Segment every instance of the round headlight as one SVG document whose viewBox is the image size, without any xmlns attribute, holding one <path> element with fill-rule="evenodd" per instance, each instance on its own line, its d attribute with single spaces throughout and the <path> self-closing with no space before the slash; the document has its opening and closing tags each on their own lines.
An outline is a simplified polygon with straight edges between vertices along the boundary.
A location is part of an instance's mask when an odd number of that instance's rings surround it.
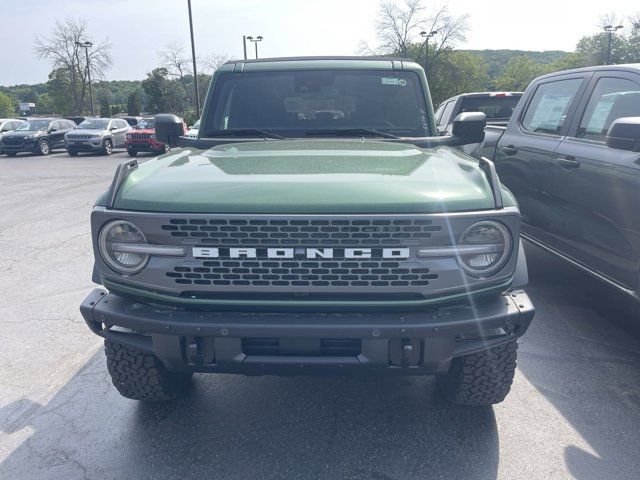
<svg viewBox="0 0 640 480">
<path fill-rule="evenodd" d="M 459 250 L 458 257 L 462 267 L 468 273 L 475 276 L 487 276 L 495 273 L 504 266 L 511 253 L 512 241 L 510 233 L 502 224 L 492 221 L 483 221 L 473 225 L 465 231 L 458 242 Z"/>
<path fill-rule="evenodd" d="M 148 259 L 148 255 L 144 254 L 136 253 L 127 248 L 127 245 L 136 244 L 147 244 L 146 238 L 138 228 L 130 222 L 118 220 L 109 223 L 103 227 L 100 233 L 98 241 L 99 249 L 103 260 L 113 269 L 119 273 L 126 274 L 133 274 L 138 272 L 144 268 Z"/>
</svg>

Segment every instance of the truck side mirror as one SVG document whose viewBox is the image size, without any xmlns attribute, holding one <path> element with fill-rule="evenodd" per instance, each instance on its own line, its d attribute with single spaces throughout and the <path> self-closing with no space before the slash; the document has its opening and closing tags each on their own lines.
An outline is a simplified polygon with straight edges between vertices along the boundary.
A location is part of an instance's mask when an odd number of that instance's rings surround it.
<svg viewBox="0 0 640 480">
<path fill-rule="evenodd" d="M 626 150 L 636 152 L 640 152 L 640 117 L 622 117 L 615 120 L 608 129 L 605 141 L 607 147 L 622 150 Z"/>
<path fill-rule="evenodd" d="M 462 140 L 462 144 L 480 143 L 484 140 L 486 121 L 486 115 L 481 112 L 464 112 L 457 115 L 453 121 L 452 134 L 454 137 L 458 137 Z"/>
<path fill-rule="evenodd" d="M 184 125 L 182 119 L 175 115 L 171 114 L 159 114 L 155 116 L 155 130 L 156 140 L 171 146 L 175 146 L 178 142 L 178 138 L 184 135 Z"/>
</svg>

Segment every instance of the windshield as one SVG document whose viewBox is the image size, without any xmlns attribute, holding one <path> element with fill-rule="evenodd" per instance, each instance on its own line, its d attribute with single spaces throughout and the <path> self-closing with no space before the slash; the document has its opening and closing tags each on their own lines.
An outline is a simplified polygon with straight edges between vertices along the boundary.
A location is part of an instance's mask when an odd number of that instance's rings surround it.
<svg viewBox="0 0 640 480">
<path fill-rule="evenodd" d="M 511 95 L 509 96 L 485 96 L 467 97 L 463 99 L 461 112 L 480 112 L 485 113 L 487 119 L 495 119 L 508 120 L 511 116 L 521 96 L 522 95 Z"/>
<path fill-rule="evenodd" d="M 24 123 L 19 126 L 16 130 L 23 131 L 38 131 L 47 130 L 50 123 L 50 121 L 46 120 L 32 120 Z"/>
<path fill-rule="evenodd" d="M 154 119 L 141 119 L 137 124 L 135 128 L 138 129 L 153 129 L 154 127 Z"/>
<path fill-rule="evenodd" d="M 429 135 L 429 118 L 418 75 L 408 71 L 315 71 L 299 71 L 230 73 L 222 75 L 216 85 L 213 101 L 213 115 L 207 116 L 206 135 L 225 130 L 252 129 L 268 130 L 286 137 L 298 137 L 327 130 L 327 137 L 340 130 L 369 129 L 399 136 L 422 137 Z M 362 136 L 354 131 L 353 136 Z"/>
<path fill-rule="evenodd" d="M 88 119 L 80 123 L 77 128 L 87 129 L 104 130 L 106 129 L 109 122 L 109 119 Z"/>
</svg>

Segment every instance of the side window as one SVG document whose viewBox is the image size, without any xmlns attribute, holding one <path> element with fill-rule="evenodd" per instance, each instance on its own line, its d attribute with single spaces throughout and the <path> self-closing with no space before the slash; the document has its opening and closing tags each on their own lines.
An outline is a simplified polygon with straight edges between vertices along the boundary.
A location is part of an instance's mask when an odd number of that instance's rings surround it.
<svg viewBox="0 0 640 480">
<path fill-rule="evenodd" d="M 119 120 L 118 122 L 119 124 L 119 128 L 127 128 L 128 124 L 127 122 L 123 120 Z"/>
<path fill-rule="evenodd" d="M 11 122 L 12 124 L 12 128 L 10 129 L 16 130 L 14 129 L 19 128 L 17 127 L 23 123 L 24 122 L 13 121 L 15 122 Z"/>
<path fill-rule="evenodd" d="M 623 117 L 635 117 L 640 116 L 640 85 L 630 80 L 619 78 L 600 78 L 596 84 L 581 120 L 576 137 L 604 142 L 606 134 L 611 124 L 615 119 Z"/>
<path fill-rule="evenodd" d="M 451 114 L 456 103 L 456 101 L 455 100 L 448 102 L 445 106 L 442 116 L 439 123 L 437 124 L 440 126 L 446 126 L 449 122 L 451 119 Z"/>
<path fill-rule="evenodd" d="M 434 115 L 435 121 L 438 126 L 440 124 L 440 120 L 445 107 L 445 104 L 443 104 L 439 106 Z"/>
<path fill-rule="evenodd" d="M 12 122 L 8 122 L 0 122 L 0 131 L 10 130 L 14 129 L 12 127 Z"/>
<path fill-rule="evenodd" d="M 561 130 L 564 124 L 568 110 L 583 80 L 580 78 L 575 79 L 570 79 L 554 81 L 547 83 L 540 84 L 537 88 L 530 103 L 527 108 L 522 123 L 525 130 L 532 132 L 541 132 L 554 134 L 558 134 Z"/>
<path fill-rule="evenodd" d="M 55 122 L 51 122 L 49 126 L 49 130 L 53 130 L 53 129 L 57 130 L 61 130 L 62 126 L 61 127 L 61 122 L 57 121 L 53 121 Z"/>
</svg>

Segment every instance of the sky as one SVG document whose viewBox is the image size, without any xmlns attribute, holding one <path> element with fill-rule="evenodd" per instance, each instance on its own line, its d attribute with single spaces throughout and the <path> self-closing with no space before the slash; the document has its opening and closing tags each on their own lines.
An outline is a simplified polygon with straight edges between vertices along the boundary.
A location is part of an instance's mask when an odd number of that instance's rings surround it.
<svg viewBox="0 0 640 480">
<path fill-rule="evenodd" d="M 33 52 L 33 40 L 36 35 L 47 35 L 53 27 L 54 19 L 62 19 L 67 16 L 80 17 L 88 21 L 92 41 L 99 41 L 107 37 L 112 45 L 113 64 L 105 78 L 112 80 L 131 80 L 144 78 L 146 73 L 159 64 L 158 52 L 171 42 L 179 42 L 189 46 L 187 0 L 0 0 L 0 85 L 45 82 L 51 67 L 47 61 L 35 59 Z M 376 45 L 374 24 L 379 0 L 192 0 L 196 52 L 198 57 L 218 54 L 242 59 L 242 34 L 265 37 L 259 45 L 259 57 L 306 55 L 355 55 L 362 40 Z M 581 36 L 598 32 L 600 15 L 613 12 L 623 18 L 640 12 L 640 4 L 632 0 L 609 0 L 605 3 L 588 0 L 485 0 L 448 0 L 448 8 L 456 15 L 469 14 L 470 26 L 466 41 L 459 44 L 458 48 L 475 49 L 572 50 Z M 429 5 L 442 5 L 435 2 L 424 1 Z"/>
</svg>

